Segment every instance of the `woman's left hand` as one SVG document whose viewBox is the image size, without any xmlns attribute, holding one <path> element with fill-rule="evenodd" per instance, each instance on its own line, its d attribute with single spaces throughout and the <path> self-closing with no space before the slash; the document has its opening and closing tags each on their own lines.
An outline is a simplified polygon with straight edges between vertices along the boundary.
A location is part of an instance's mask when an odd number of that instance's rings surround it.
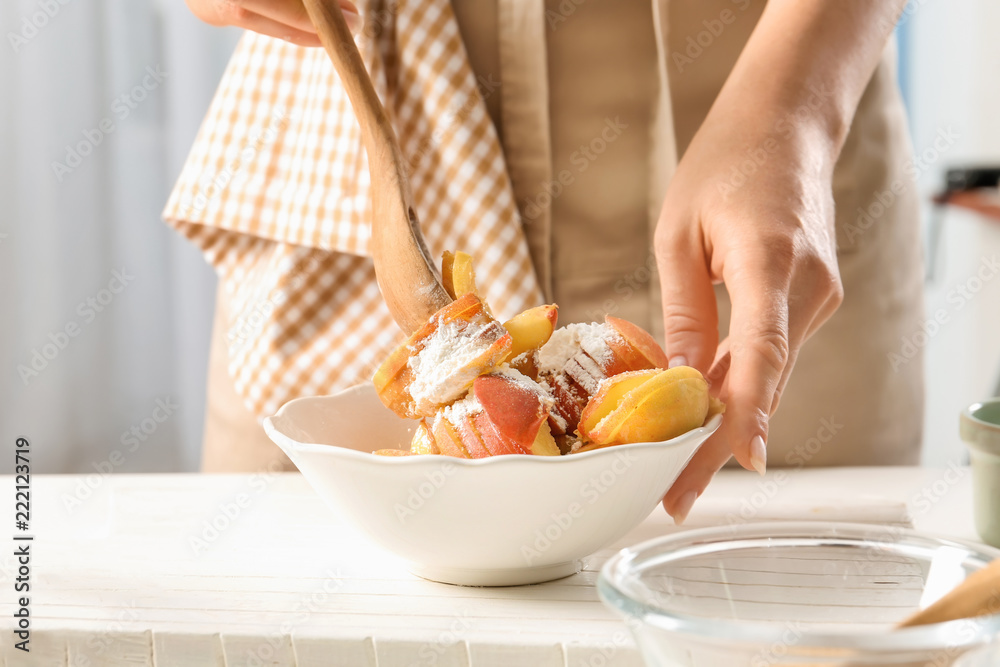
<svg viewBox="0 0 1000 667">
<path fill-rule="evenodd" d="M 697 498 L 732 454 L 743 467 L 764 472 L 769 417 L 774 413 L 801 346 L 838 308 L 843 294 L 837 266 L 831 181 L 834 158 L 829 138 L 794 125 L 788 116 L 778 113 L 748 114 L 742 105 L 716 105 L 688 148 L 670 184 L 655 235 L 655 249 L 662 288 L 665 325 L 665 349 L 672 365 L 690 365 L 705 373 L 727 408 L 720 430 L 704 444 L 664 498 L 664 508 L 681 523 Z M 729 336 L 720 346 L 714 284 L 723 282 L 733 302 Z"/>
</svg>

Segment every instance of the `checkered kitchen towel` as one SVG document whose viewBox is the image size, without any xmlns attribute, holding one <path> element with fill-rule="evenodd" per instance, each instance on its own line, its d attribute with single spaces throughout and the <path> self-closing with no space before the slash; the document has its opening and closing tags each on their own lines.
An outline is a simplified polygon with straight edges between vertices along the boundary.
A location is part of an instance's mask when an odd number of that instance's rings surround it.
<svg viewBox="0 0 1000 667">
<path fill-rule="evenodd" d="M 233 56 L 166 207 L 164 219 L 200 248 L 217 271 L 232 320 L 228 324 L 229 372 L 248 407 L 260 417 L 272 414 L 286 401 L 299 396 L 324 394 L 370 379 L 375 368 L 402 336 L 381 299 L 368 250 L 371 211 L 367 159 L 350 103 L 326 53 L 247 32 Z M 542 300 L 499 143 L 468 62 L 449 0 L 371 0 L 362 10 L 367 22 L 357 42 L 377 90 L 393 119 L 403 153 L 409 160 L 415 205 L 430 248 L 436 258 L 446 249 L 462 249 L 476 256 L 478 281 L 497 315 L 505 318 Z"/>
</svg>

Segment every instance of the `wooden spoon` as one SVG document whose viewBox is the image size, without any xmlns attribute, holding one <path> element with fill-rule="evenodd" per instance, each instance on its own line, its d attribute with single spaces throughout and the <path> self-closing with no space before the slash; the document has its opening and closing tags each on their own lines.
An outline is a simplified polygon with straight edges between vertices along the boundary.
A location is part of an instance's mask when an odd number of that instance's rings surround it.
<svg viewBox="0 0 1000 667">
<path fill-rule="evenodd" d="M 413 206 L 406 165 L 389 119 L 375 91 L 356 45 L 336 0 L 304 0 L 305 7 L 344 85 L 361 128 L 369 164 L 372 195 L 372 232 L 370 249 L 380 290 L 392 316 L 405 333 L 410 334 L 426 323 L 433 314 L 452 301 L 442 284 L 425 244 Z"/>
<path fill-rule="evenodd" d="M 965 580 L 934 603 L 910 616 L 898 625 L 897 629 L 950 621 L 966 618 L 971 618 L 1000 612 L 1000 559 L 996 559 L 984 568 L 969 575 Z"/>
<path fill-rule="evenodd" d="M 910 616 L 895 626 L 894 630 L 977 617 L 1000 612 L 1000 559 L 996 559 L 984 568 L 969 575 L 965 580 L 934 603 Z M 871 662 L 852 661 L 836 663 L 836 667 L 867 667 Z M 787 667 L 809 667 L 819 664 L 831 664 L 824 660 L 822 662 L 790 663 Z M 816 657 L 822 657 L 825 652 L 819 652 Z"/>
</svg>

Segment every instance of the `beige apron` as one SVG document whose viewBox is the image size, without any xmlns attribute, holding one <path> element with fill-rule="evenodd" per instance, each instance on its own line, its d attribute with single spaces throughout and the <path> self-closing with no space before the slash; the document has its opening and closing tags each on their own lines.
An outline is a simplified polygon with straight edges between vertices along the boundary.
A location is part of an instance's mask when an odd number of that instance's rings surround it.
<svg viewBox="0 0 1000 667">
<path fill-rule="evenodd" d="M 481 76 L 500 79 L 499 91 L 484 100 L 499 134 L 536 268 L 547 297 L 560 304 L 560 322 L 593 321 L 611 312 L 662 335 L 661 310 L 649 243 L 676 154 L 684 151 L 715 98 L 755 24 L 764 3 L 727 0 L 551 0 L 454 0 L 455 11 L 473 69 Z M 922 313 L 921 263 L 916 194 L 906 174 L 909 149 L 905 117 L 895 82 L 894 47 L 888 48 L 862 100 L 834 176 L 840 268 L 846 295 L 840 310 L 804 347 L 769 432 L 769 466 L 907 464 L 918 461 L 922 419 L 922 365 L 919 355 L 904 363 L 890 363 L 903 338 L 920 328 Z M 265 437 L 251 413 L 239 401 L 226 374 L 221 324 L 214 335 L 203 464 L 205 470 L 258 470 L 272 460 L 290 465 Z M 727 294 L 719 289 L 720 333 L 725 334 L 730 309 Z"/>
</svg>

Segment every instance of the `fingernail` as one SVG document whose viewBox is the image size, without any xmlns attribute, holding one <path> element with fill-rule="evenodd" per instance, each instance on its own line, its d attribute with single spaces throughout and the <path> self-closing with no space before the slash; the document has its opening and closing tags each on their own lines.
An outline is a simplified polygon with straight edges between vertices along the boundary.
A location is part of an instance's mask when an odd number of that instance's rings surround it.
<svg viewBox="0 0 1000 667">
<path fill-rule="evenodd" d="M 766 450 L 764 440 L 760 435 L 756 435 L 752 440 L 750 444 L 750 461 L 753 468 L 762 476 L 766 473 Z"/>
<path fill-rule="evenodd" d="M 688 365 L 686 357 L 683 355 L 677 355 L 669 359 L 668 368 L 672 368 L 680 366 L 686 366 Z"/>
<path fill-rule="evenodd" d="M 694 504 L 698 497 L 698 492 L 693 490 L 682 495 L 675 506 L 674 511 L 671 515 L 674 521 L 675 525 L 682 525 L 688 516 Z"/>
</svg>

